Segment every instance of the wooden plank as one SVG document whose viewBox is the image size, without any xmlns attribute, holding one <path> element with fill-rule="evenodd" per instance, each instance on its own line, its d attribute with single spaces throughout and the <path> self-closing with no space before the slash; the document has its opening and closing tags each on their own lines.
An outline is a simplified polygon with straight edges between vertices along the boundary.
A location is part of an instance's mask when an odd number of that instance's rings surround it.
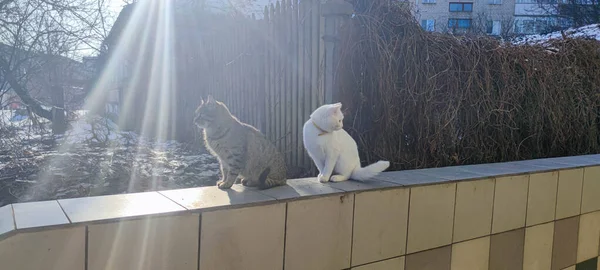
<svg viewBox="0 0 600 270">
<path fill-rule="evenodd" d="M 262 38 L 263 43 L 264 57 L 263 56 L 264 79 L 263 87 L 264 95 L 263 99 L 264 123 L 264 132 L 267 137 L 272 140 L 270 117 L 270 77 L 271 72 L 270 71 L 270 45 L 269 43 L 271 31 L 270 30 L 270 13 L 267 5 L 265 8 L 263 14 L 263 26 L 265 36 L 263 40 Z"/>
<path fill-rule="evenodd" d="M 299 65 L 298 56 L 298 15 L 298 0 L 292 0 L 291 7 L 291 41 L 290 56 L 292 57 L 291 82 L 290 92 L 291 94 L 291 109 L 292 113 L 291 117 L 292 137 L 292 157 L 291 164 L 294 166 L 298 166 L 298 153 L 302 153 L 299 150 L 301 136 L 298 135 L 301 133 L 301 127 L 299 130 L 299 124 L 297 115 L 299 114 L 298 109 L 298 63 Z"/>
<path fill-rule="evenodd" d="M 276 51 L 276 41 L 275 36 L 276 30 L 275 10 L 275 6 L 271 3 L 270 10 L 270 37 L 269 41 L 270 55 L 270 64 L 269 62 L 270 70 L 270 94 L 269 112 L 270 111 L 269 117 L 271 125 L 271 139 L 277 146 L 277 134 L 276 107 L 277 100 L 275 95 L 276 93 L 276 75 L 275 73 L 277 68 Z"/>
<path fill-rule="evenodd" d="M 282 137 L 283 133 L 282 126 L 283 126 L 282 119 L 282 97 L 281 93 L 282 85 L 282 81 L 281 77 L 282 73 L 282 55 L 281 51 L 282 39 L 282 30 L 283 32 L 282 23 L 281 8 L 281 4 L 278 0 L 276 3 L 275 20 L 274 19 L 276 29 L 274 38 L 275 40 L 276 64 L 275 75 L 275 92 L 276 106 L 275 110 L 276 126 L 276 137 L 277 145 L 281 152 L 285 152 L 285 148 L 283 144 Z"/>
<path fill-rule="evenodd" d="M 304 86 L 303 90 L 304 92 L 303 115 L 305 119 L 308 119 L 312 111 L 311 108 L 311 80 L 310 76 L 312 75 L 310 70 L 312 66 L 311 63 L 310 53 L 311 45 L 311 33 L 310 28 L 311 24 L 310 20 L 311 16 L 311 0 L 301 1 L 304 3 L 303 14 L 303 21 L 304 19 L 303 30 L 304 39 L 303 50 L 304 64 L 303 68 L 304 82 Z M 305 158 L 305 166 L 308 166 L 313 163 L 307 158 Z"/>
<path fill-rule="evenodd" d="M 312 1 L 311 28 L 311 65 L 312 63 L 311 72 L 311 96 L 311 110 L 315 110 L 318 106 L 322 105 L 322 95 L 319 94 L 318 79 L 319 81 L 319 46 L 321 38 L 320 35 L 320 14 L 319 10 L 321 5 L 319 1 Z"/>
<path fill-rule="evenodd" d="M 285 41 L 283 49 L 284 51 L 284 60 L 285 66 L 284 75 L 285 79 L 283 92 L 285 101 L 284 105 L 285 115 L 284 121 L 285 139 L 287 161 L 289 165 L 292 161 L 293 144 L 291 139 L 293 135 L 291 129 L 291 113 L 292 115 L 291 107 L 291 84 L 292 70 L 291 47 L 291 29 L 292 25 L 290 0 L 284 0 L 285 12 L 284 11 L 285 29 Z"/>
</svg>

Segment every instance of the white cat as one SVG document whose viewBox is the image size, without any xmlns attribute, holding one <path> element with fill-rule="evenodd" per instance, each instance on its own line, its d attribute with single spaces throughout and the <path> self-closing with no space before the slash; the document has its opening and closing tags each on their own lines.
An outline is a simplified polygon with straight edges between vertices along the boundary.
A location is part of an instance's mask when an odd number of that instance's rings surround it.
<svg viewBox="0 0 600 270">
<path fill-rule="evenodd" d="M 303 138 L 304 146 L 320 172 L 317 179 L 321 182 L 338 182 L 347 180 L 350 178 L 356 180 L 366 180 L 375 176 L 389 167 L 389 161 L 379 161 L 366 167 L 361 168 L 357 145 L 353 138 L 343 129 L 343 115 L 341 111 L 341 103 L 327 104 L 318 108 L 310 115 L 310 119 L 304 124 L 303 131 Z M 332 175 L 335 171 L 336 175 Z"/>
</svg>

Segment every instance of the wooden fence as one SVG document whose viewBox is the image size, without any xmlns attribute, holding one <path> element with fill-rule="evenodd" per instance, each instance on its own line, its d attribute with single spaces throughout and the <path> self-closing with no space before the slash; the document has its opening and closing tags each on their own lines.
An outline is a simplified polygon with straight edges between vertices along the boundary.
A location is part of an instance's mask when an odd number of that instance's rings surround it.
<svg viewBox="0 0 600 270">
<path fill-rule="evenodd" d="M 164 26 L 159 24 L 159 10 L 144 11 L 144 16 L 150 17 L 147 30 L 127 32 L 127 40 L 140 40 L 123 55 L 128 59 L 119 59 L 124 63 L 135 63 L 136 74 L 128 79 L 121 93 L 126 102 L 121 104 L 120 126 L 125 129 L 139 131 L 147 135 L 155 133 L 183 141 L 197 140 L 199 134 L 193 124 L 193 113 L 202 98 L 210 94 L 224 102 L 239 119 L 260 129 L 284 153 L 292 176 L 300 176 L 310 168 L 314 168 L 304 149 L 302 141 L 302 127 L 312 111 L 325 102 L 332 101 L 333 53 L 325 53 L 332 51 L 332 33 L 336 26 L 330 18 L 340 16 L 341 12 L 320 0 L 282 0 L 265 8 L 260 16 L 216 14 L 194 6 L 178 6 L 173 17 L 173 37 L 165 35 Z M 164 62 L 157 62 L 156 52 L 173 49 L 174 57 L 167 55 L 170 68 L 167 84 L 157 83 L 153 78 L 162 74 L 156 71 Z M 126 24 L 129 14 L 122 12 L 117 21 L 122 26 Z M 168 94 L 148 101 L 149 92 L 165 94 L 168 89 Z M 160 106 L 169 103 L 168 114 Z M 168 115 L 167 121 L 145 121 L 149 119 L 164 119 Z M 111 33 L 114 41 L 119 33 Z M 331 0 L 340 4 L 343 0 Z M 157 42 L 166 38 L 168 42 Z"/>
<path fill-rule="evenodd" d="M 302 126 L 308 119 L 311 112 L 323 103 L 323 64 L 324 46 L 321 37 L 323 25 L 320 10 L 320 0 L 309 0 L 295 1 L 285 0 L 265 8 L 261 18 L 251 17 L 212 17 L 210 23 L 205 22 L 201 25 L 212 25 L 208 29 L 204 29 L 203 34 L 185 38 L 179 41 L 177 45 L 178 106 L 176 114 L 182 116 L 177 118 L 181 123 L 178 129 L 189 129 L 184 134 L 194 134 L 193 127 L 185 123 L 191 123 L 192 112 L 198 104 L 201 96 L 211 94 L 228 105 L 232 113 L 242 121 L 259 128 L 268 138 L 274 142 L 285 155 L 290 168 L 310 168 L 312 164 L 305 152 L 302 142 Z"/>
</svg>

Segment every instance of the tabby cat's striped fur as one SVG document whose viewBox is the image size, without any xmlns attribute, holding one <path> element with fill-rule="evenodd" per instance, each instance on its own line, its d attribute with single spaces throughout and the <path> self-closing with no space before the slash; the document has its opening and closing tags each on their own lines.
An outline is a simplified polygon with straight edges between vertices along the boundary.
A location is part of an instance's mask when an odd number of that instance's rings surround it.
<svg viewBox="0 0 600 270">
<path fill-rule="evenodd" d="M 205 144 L 211 153 L 219 159 L 222 176 L 222 179 L 216 183 L 220 189 L 229 189 L 239 178 L 244 186 L 256 186 L 261 189 L 265 189 L 286 184 L 286 165 L 283 155 L 278 150 L 262 133 L 252 126 L 241 122 L 231 114 L 226 105 L 208 96 L 207 102 L 202 101 L 195 113 L 194 123 L 203 130 Z"/>
</svg>

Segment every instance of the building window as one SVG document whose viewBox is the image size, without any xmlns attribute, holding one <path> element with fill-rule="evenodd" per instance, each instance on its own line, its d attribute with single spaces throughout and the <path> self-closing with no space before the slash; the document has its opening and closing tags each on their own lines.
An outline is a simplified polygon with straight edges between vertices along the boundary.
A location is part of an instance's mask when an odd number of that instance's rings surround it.
<svg viewBox="0 0 600 270">
<path fill-rule="evenodd" d="M 425 4 L 435 4 L 436 2 L 436 0 L 422 0 L 422 3 Z"/>
<path fill-rule="evenodd" d="M 435 30 L 435 20 L 431 19 L 427 19 L 425 20 L 421 20 L 421 25 L 423 29 L 429 32 L 434 32 Z"/>
<path fill-rule="evenodd" d="M 472 12 L 473 8 L 473 3 L 449 3 L 449 11 L 452 12 Z"/>
<path fill-rule="evenodd" d="M 486 33 L 490 35 L 499 36 L 501 31 L 501 25 L 500 21 L 493 21 L 489 20 L 491 21 L 487 21 Z"/>
<path fill-rule="evenodd" d="M 448 28 L 453 29 L 467 29 L 471 28 L 471 19 L 449 19 L 448 22 Z"/>
<path fill-rule="evenodd" d="M 502 0 L 488 0 L 488 4 L 493 5 L 500 5 L 502 4 Z"/>
<path fill-rule="evenodd" d="M 537 34 L 549 32 L 556 23 L 552 18 L 528 18 L 526 19 L 519 19 L 515 20 L 515 33 L 520 34 Z"/>
</svg>

